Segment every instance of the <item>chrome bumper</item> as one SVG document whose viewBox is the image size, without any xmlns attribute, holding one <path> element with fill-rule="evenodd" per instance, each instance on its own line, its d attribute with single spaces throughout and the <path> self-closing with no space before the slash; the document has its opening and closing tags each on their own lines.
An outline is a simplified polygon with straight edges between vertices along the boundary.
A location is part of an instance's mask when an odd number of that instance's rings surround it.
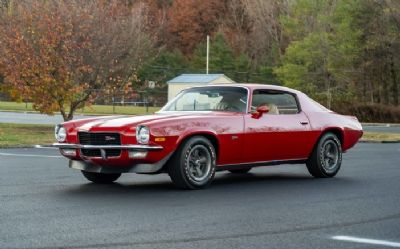
<svg viewBox="0 0 400 249">
<path fill-rule="evenodd" d="M 81 170 L 89 172 L 102 173 L 130 173 L 149 174 L 156 173 L 160 172 L 171 156 L 172 156 L 173 152 L 172 152 L 159 161 L 155 163 L 151 164 L 145 163 L 134 164 L 128 167 L 117 167 L 103 166 L 97 165 L 91 162 L 74 160 L 69 160 L 69 167 L 74 169 Z"/>
<path fill-rule="evenodd" d="M 55 143 L 51 145 L 54 147 L 62 149 L 118 149 L 139 150 L 147 151 L 158 150 L 162 150 L 163 148 L 162 146 L 156 145 L 141 145 L 137 144 L 133 145 L 85 145 L 79 144 L 59 143 Z"/>
</svg>

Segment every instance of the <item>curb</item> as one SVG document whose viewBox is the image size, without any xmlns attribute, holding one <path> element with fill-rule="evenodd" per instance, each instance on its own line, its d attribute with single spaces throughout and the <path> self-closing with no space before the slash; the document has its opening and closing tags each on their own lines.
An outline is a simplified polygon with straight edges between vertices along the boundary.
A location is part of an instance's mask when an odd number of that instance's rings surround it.
<svg viewBox="0 0 400 249">
<path fill-rule="evenodd" d="M 382 141 L 366 140 L 361 140 L 357 142 L 362 143 L 400 143 L 400 140 L 386 141 Z"/>
<path fill-rule="evenodd" d="M 398 123 L 361 123 L 362 126 L 372 126 L 387 127 L 400 127 L 400 124 Z"/>
<path fill-rule="evenodd" d="M 30 114 L 37 114 L 50 116 L 61 115 L 61 113 L 59 112 L 54 112 L 54 114 L 52 115 L 50 115 L 38 112 L 39 111 L 33 111 L 15 110 L 8 110 L 0 109 L 0 112 L 9 112 L 13 113 Z M 97 116 L 114 115 L 124 115 L 126 114 L 108 113 L 74 113 L 74 117 L 77 116 Z"/>
<path fill-rule="evenodd" d="M 29 149 L 36 148 L 53 149 L 59 149 L 57 148 L 51 147 L 51 145 L 47 145 L 47 144 L 45 145 L 23 145 L 7 146 L 0 146 L 0 149 Z"/>
<path fill-rule="evenodd" d="M 16 145 L 14 146 L 0 146 L 0 149 L 24 149 L 37 148 L 33 145 L 29 145 L 31 146 L 25 145 Z"/>
</svg>

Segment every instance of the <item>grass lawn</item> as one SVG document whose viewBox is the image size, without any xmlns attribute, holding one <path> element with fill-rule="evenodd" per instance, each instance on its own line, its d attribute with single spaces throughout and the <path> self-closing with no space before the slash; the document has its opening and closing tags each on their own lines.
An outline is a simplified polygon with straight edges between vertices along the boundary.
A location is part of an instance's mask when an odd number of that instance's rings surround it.
<svg viewBox="0 0 400 249">
<path fill-rule="evenodd" d="M 39 144 L 50 144 L 55 142 L 54 131 L 54 125 L 42 125 L 22 124 L 18 124 L 0 123 L 0 147 L 4 148 L 4 147 L 27 146 Z"/>
<path fill-rule="evenodd" d="M 76 111 L 76 114 L 146 114 L 146 107 L 136 106 L 115 106 L 114 108 L 110 105 L 93 105 Z M 33 108 L 31 103 L 26 104 L 24 103 L 10 102 L 0 101 L 0 110 L 15 111 L 35 111 Z M 149 107 L 147 113 L 153 113 L 161 108 L 159 107 Z"/>
<path fill-rule="evenodd" d="M 400 141 L 400 134 L 398 133 L 387 133 L 369 132 L 364 132 L 363 136 L 362 136 L 361 140 L 366 141 L 383 141 L 387 142 L 396 141 Z"/>
</svg>

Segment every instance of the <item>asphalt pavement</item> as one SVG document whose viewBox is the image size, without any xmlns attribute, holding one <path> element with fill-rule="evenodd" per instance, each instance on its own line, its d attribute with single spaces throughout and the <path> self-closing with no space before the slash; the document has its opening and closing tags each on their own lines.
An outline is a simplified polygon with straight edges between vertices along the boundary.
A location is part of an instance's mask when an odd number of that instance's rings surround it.
<svg viewBox="0 0 400 249">
<path fill-rule="evenodd" d="M 55 125 L 63 122 L 62 116 L 58 114 L 51 116 L 42 114 L 34 113 L 9 112 L 8 112 L 0 111 L 0 123 L 9 123 L 32 124 L 48 124 Z M 389 124 L 373 125 L 364 124 L 363 127 L 364 131 L 377 132 L 400 133 L 400 125 L 396 125 L 394 126 Z M 90 117 L 94 116 L 87 116 L 78 114 L 74 116 L 74 119 L 80 119 Z"/>
<path fill-rule="evenodd" d="M 63 118 L 60 114 L 56 114 L 52 116 L 43 114 L 27 112 L 16 112 L 0 111 L 0 123 L 9 123 L 30 124 L 48 124 L 55 125 L 63 122 Z M 74 116 L 74 119 L 80 119 L 90 117 L 92 116 L 87 116 L 78 114 Z"/>
<path fill-rule="evenodd" d="M 303 165 L 287 165 L 256 168 L 246 175 L 236 175 L 219 171 L 213 184 L 205 190 L 187 191 L 175 189 L 167 175 L 145 175 L 127 174 L 122 176 L 115 185 L 98 185 L 87 182 L 80 173 L 67 167 L 67 160 L 59 156 L 58 151 L 53 149 L 0 149 L 0 248 L 180 248 L 184 249 L 197 248 L 385 248 L 400 247 L 400 144 L 374 144 L 362 143 L 344 155 L 342 168 L 337 177 L 330 179 L 313 179 Z"/>
</svg>

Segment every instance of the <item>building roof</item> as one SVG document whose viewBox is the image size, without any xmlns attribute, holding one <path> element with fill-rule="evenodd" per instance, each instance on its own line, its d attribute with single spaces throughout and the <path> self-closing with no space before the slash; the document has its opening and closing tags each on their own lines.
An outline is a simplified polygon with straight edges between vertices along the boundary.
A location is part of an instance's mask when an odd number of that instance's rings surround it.
<svg viewBox="0 0 400 249">
<path fill-rule="evenodd" d="M 223 74 L 182 74 L 168 81 L 167 83 L 202 83 L 206 84 L 211 82 L 217 79 L 222 77 L 232 80 Z"/>
</svg>

